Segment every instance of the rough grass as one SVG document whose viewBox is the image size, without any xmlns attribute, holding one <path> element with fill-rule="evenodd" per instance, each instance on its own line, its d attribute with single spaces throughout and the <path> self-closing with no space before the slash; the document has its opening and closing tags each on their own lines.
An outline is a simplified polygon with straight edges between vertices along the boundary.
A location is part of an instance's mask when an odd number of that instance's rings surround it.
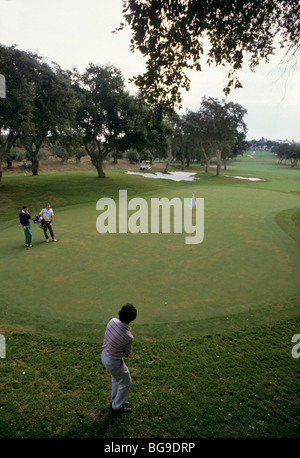
<svg viewBox="0 0 300 458">
<path fill-rule="evenodd" d="M 0 189 L 1 294 L 0 305 L 1 315 L 0 332 L 6 337 L 6 359 L 0 359 L 1 384 L 0 419 L 0 438 L 222 438 L 299 438 L 299 360 L 292 357 L 292 336 L 300 333 L 299 248 L 299 171 L 278 165 L 267 153 L 258 153 L 253 160 L 245 157 L 231 164 L 227 174 L 261 177 L 265 182 L 252 183 L 203 173 L 198 167 L 200 182 L 195 185 L 139 178 L 129 178 L 118 170 L 109 171 L 107 180 L 98 180 L 94 172 L 42 174 L 36 177 L 9 174 L 3 177 L 3 185 Z M 73 219 L 77 209 L 83 213 L 102 196 L 117 197 L 119 189 L 128 189 L 129 195 L 138 195 L 148 198 L 164 193 L 171 195 L 178 191 L 190 196 L 192 189 L 200 189 L 207 205 L 206 238 L 209 246 L 199 245 L 206 253 L 192 249 L 181 266 L 180 256 L 170 265 L 161 263 L 163 248 L 159 243 L 155 250 L 156 258 L 153 262 L 134 251 L 132 268 L 136 275 L 127 278 L 126 288 L 134 293 L 142 311 L 140 321 L 133 322 L 134 343 L 133 352 L 128 362 L 133 380 L 129 401 L 134 409 L 134 415 L 115 417 L 109 411 L 110 379 L 99 359 L 106 319 L 117 313 L 111 302 L 102 318 L 94 319 L 97 310 L 89 305 L 87 320 L 79 317 L 83 314 L 78 300 L 74 312 L 65 287 L 70 278 L 58 256 L 62 248 L 66 254 L 89 247 L 81 261 L 68 263 L 75 279 L 87 285 L 79 291 L 84 300 L 94 296 L 96 282 L 89 281 L 93 266 L 91 259 L 95 250 L 87 232 L 80 238 L 67 223 L 69 212 Z M 49 199 L 57 212 L 56 226 L 62 236 L 61 243 L 45 245 L 35 232 L 36 251 L 24 251 L 17 215 L 24 200 L 35 213 Z M 123 289 L 116 277 L 117 260 L 121 251 L 117 240 L 103 247 L 98 275 L 115 281 L 118 291 Z M 161 279 L 161 292 L 166 288 L 168 276 L 177 280 L 169 285 L 173 296 L 166 307 L 163 302 L 157 308 L 165 317 L 162 323 L 151 308 L 155 282 L 162 266 L 165 275 Z M 195 290 L 186 288 L 195 285 L 197 277 L 187 280 L 189 263 L 197 269 L 203 265 L 203 274 L 199 284 L 200 316 L 190 312 L 191 303 L 196 312 Z M 143 303 L 138 296 L 136 278 L 143 269 L 147 274 L 147 288 L 142 291 L 147 300 Z M 185 287 L 191 301 L 176 308 L 172 302 L 179 299 Z M 241 279 L 255 273 L 245 290 L 247 298 L 240 294 Z M 208 296 L 205 300 L 205 285 L 214 298 L 213 310 Z M 58 308 L 55 302 L 58 290 L 64 299 Z M 228 262 L 228 256 L 222 258 L 223 252 L 231 253 L 236 262 Z M 229 299 L 227 291 L 235 291 L 235 299 Z M 47 261 L 58 269 L 50 270 Z M 182 243 L 172 239 L 179 249 Z M 76 225 L 86 224 L 79 219 Z M 230 219 L 230 210 L 236 217 Z M 269 253 L 265 262 L 263 253 Z"/>
<path fill-rule="evenodd" d="M 204 438 L 266 438 L 299 437 L 299 361 L 291 357 L 291 335 L 299 331 L 299 322 L 286 320 L 271 326 L 254 327 L 248 330 L 234 332 L 229 336 L 219 335 L 152 343 L 136 341 L 133 356 L 128 363 L 134 381 L 129 399 L 134 410 L 134 415 L 115 417 L 109 410 L 110 379 L 101 363 L 99 344 L 59 341 L 27 334 L 12 334 L 7 337 L 7 359 L 0 362 L 1 372 L 0 437 L 31 438 Z"/>
</svg>

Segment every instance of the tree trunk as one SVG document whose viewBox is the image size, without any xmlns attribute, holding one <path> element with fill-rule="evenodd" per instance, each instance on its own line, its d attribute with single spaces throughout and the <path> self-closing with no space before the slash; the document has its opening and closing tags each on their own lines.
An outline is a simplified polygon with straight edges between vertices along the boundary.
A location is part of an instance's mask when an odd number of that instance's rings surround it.
<svg viewBox="0 0 300 458">
<path fill-rule="evenodd" d="M 169 147 L 168 154 L 168 160 L 165 168 L 164 173 L 168 173 L 168 169 L 171 162 L 173 158 L 172 153 L 171 147 L 170 149 Z"/>
<path fill-rule="evenodd" d="M 97 171 L 99 179 L 100 178 L 105 178 L 106 176 L 103 167 L 103 159 L 96 154 L 98 153 L 91 153 L 90 151 L 89 156 L 90 154 L 92 164 L 94 165 Z"/>
<path fill-rule="evenodd" d="M 98 177 L 101 178 L 105 178 L 106 176 L 106 175 L 103 168 L 103 163 L 101 163 L 103 162 L 99 163 L 96 167 L 98 173 Z"/>
<path fill-rule="evenodd" d="M 36 142 L 34 138 L 24 144 L 26 152 L 26 157 L 31 161 L 32 165 L 32 175 L 38 175 L 39 164 L 38 155 L 42 142 L 42 141 L 37 140 Z"/>
<path fill-rule="evenodd" d="M 216 154 L 217 164 L 217 168 L 216 175 L 219 176 L 220 176 L 221 168 L 222 164 L 221 159 L 221 151 L 219 150 L 217 150 Z"/>
<path fill-rule="evenodd" d="M 5 145 L 1 145 L 0 152 L 0 187 L 2 184 L 2 165 L 4 158 L 4 156 L 8 153 L 13 146 L 15 142 L 18 137 L 18 135 L 10 133 L 9 133 L 4 144 Z M 1 133 L 1 127 L 0 129 L 0 135 Z"/>
<path fill-rule="evenodd" d="M 36 176 L 37 174 L 38 176 L 39 162 L 39 161 L 37 157 L 37 154 L 33 156 L 31 160 L 32 164 L 32 174 Z"/>
<path fill-rule="evenodd" d="M 205 173 L 208 173 L 209 172 L 210 160 L 210 156 L 206 154 L 205 148 L 204 147 L 201 141 L 200 147 L 205 161 Z"/>
</svg>

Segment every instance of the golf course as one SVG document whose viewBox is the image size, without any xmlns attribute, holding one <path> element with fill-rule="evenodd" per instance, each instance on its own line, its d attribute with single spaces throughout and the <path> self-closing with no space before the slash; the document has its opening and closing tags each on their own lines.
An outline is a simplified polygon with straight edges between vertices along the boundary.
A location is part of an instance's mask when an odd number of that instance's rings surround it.
<svg viewBox="0 0 300 458">
<path fill-rule="evenodd" d="M 213 164 L 208 174 L 201 165 L 193 164 L 185 171 L 195 173 L 196 181 L 173 181 L 126 174 L 127 168 L 108 167 L 105 179 L 99 179 L 93 169 L 66 170 L 59 162 L 55 171 L 41 170 L 37 176 L 24 175 L 22 170 L 16 173 L 4 173 L 0 193 L 0 272 L 1 284 L 0 307 L 0 332 L 5 339 L 5 358 L 0 359 L 1 386 L 0 417 L 0 437 L 5 438 L 131 438 L 279 438 L 300 437 L 299 396 L 300 359 L 292 356 L 293 336 L 300 333 L 300 168 L 279 164 L 273 153 L 257 150 L 253 156 L 245 154 L 229 162 L 227 170 L 216 176 Z M 150 204 L 152 198 L 204 198 L 204 239 L 200 244 L 185 244 L 186 233 L 143 233 L 99 233 L 95 224 L 100 213 L 96 206 L 98 200 L 106 197 L 114 200 L 118 209 L 119 190 L 127 190 L 128 200 L 138 197 Z M 129 399 L 134 414 L 115 417 L 109 410 L 110 377 L 101 363 L 101 348 L 107 323 L 127 303 L 132 303 L 137 308 L 137 319 L 131 324 L 134 337 L 133 350 L 127 362 L 133 379 Z M 32 221 L 48 201 L 55 212 L 53 226 L 57 243 L 45 243 L 44 231 Z M 31 215 L 32 247 L 27 249 L 18 214 L 26 204 Z M 164 169 L 163 164 L 157 164 L 147 174 Z M 170 171 L 180 171 L 180 164 L 170 166 Z"/>
</svg>

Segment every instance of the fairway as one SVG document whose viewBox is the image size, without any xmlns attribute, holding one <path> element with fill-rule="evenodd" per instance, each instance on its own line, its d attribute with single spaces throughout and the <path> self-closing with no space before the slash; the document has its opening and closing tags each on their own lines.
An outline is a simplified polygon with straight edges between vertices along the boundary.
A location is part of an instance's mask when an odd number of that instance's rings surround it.
<svg viewBox="0 0 300 458">
<path fill-rule="evenodd" d="M 266 181 L 257 183 L 236 183 L 234 179 L 222 177 L 213 186 L 202 174 L 196 183 L 170 183 L 157 189 L 150 181 L 168 181 L 164 180 L 147 180 L 147 191 L 137 193 L 149 201 L 152 197 L 189 198 L 193 195 L 204 198 L 204 241 L 197 245 L 185 245 L 185 234 L 99 234 L 96 229 L 96 220 L 99 214 L 95 204 L 102 195 L 94 194 L 94 200 L 83 204 L 55 208 L 55 231 L 58 243 L 45 244 L 43 230 L 32 224 L 34 247 L 28 251 L 24 248 L 22 230 L 16 219 L 1 230 L 1 279 L 2 301 L 5 312 L 2 321 L 2 328 L 25 330 L 62 337 L 94 339 L 111 316 L 115 316 L 123 303 L 130 302 L 138 307 L 137 333 L 152 338 L 171 336 L 176 328 L 177 335 L 215 333 L 221 333 L 228 319 L 233 327 L 241 319 L 245 324 L 250 318 L 262 322 L 296 314 L 298 310 L 290 303 L 299 293 L 299 244 L 282 229 L 276 219 L 281 212 L 299 208 L 299 194 L 274 189 L 268 167 L 264 170 L 259 158 L 255 164 L 244 158 L 238 165 L 243 172 L 263 174 Z M 120 170 L 120 189 L 129 189 L 128 198 L 134 197 L 143 184 L 144 177 L 127 176 Z M 38 212 L 41 208 L 30 208 L 31 214 Z"/>
</svg>

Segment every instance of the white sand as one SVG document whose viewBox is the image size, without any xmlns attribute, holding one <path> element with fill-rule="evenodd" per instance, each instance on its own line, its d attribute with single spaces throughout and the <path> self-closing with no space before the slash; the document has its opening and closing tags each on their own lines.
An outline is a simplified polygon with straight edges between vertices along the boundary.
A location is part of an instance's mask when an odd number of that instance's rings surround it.
<svg viewBox="0 0 300 458">
<path fill-rule="evenodd" d="M 265 180 L 258 178 L 243 177 L 237 176 L 223 175 L 226 177 L 234 178 L 238 179 L 242 179 L 252 181 L 265 181 Z"/>
<path fill-rule="evenodd" d="M 126 174 L 143 176 L 149 178 L 154 178 L 167 179 L 179 182 L 180 181 L 194 181 L 200 179 L 195 177 L 196 173 L 182 172 L 168 172 L 167 174 L 159 172 L 151 173 L 133 172 L 127 171 L 129 172 L 125 172 Z"/>
<path fill-rule="evenodd" d="M 180 181 L 193 181 L 198 180 L 200 179 L 195 177 L 196 173 L 182 172 L 169 172 L 166 174 L 159 172 L 152 173 L 148 172 L 147 173 L 126 171 L 125 174 L 143 176 L 148 178 L 152 178 L 167 179 L 179 182 Z M 265 181 L 265 180 L 258 178 L 243 177 L 237 176 L 223 175 L 227 177 L 246 180 L 253 181 Z"/>
</svg>

